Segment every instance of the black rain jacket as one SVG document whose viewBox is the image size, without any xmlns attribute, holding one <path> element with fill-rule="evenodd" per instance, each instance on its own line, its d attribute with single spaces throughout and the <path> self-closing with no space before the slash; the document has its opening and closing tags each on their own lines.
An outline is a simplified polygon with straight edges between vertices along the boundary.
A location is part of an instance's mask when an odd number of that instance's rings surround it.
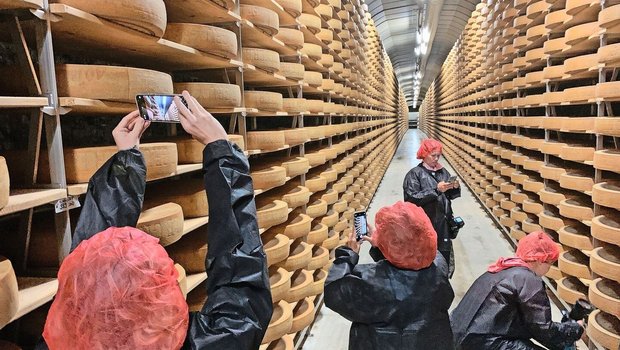
<svg viewBox="0 0 620 350">
<path fill-rule="evenodd" d="M 578 340 L 583 332 L 583 328 L 575 322 L 556 323 L 552 321 L 550 303 L 542 279 L 527 267 L 512 267 L 496 273 L 486 272 L 475 281 L 451 315 L 451 322 L 457 348 L 463 350 L 501 350 L 505 349 L 516 350 L 539 349 L 528 341 L 534 339 L 550 349 L 562 349 Z"/>
<path fill-rule="evenodd" d="M 237 146 L 225 140 L 219 140 L 206 146 L 203 153 L 206 189 L 209 203 L 208 250 L 206 261 L 208 299 L 200 312 L 191 312 L 189 316 L 189 328 L 183 349 L 258 349 L 270 321 L 273 309 L 266 258 L 260 238 L 257 222 L 253 188 L 247 158 Z M 74 235 L 72 249 L 82 241 L 112 226 L 136 226 L 141 211 L 145 188 L 146 168 L 144 159 L 140 151 L 133 149 L 118 152 L 100 168 L 90 180 L 87 194 Z M 38 349 L 48 348 L 41 343 Z"/>
<path fill-rule="evenodd" d="M 375 263 L 358 265 L 359 255 L 347 247 L 341 247 L 336 250 L 336 258 L 329 272 L 325 286 L 325 305 L 352 322 L 349 338 L 349 349 L 362 350 L 368 349 L 383 350 L 417 350 L 426 349 L 449 350 L 454 349 L 448 313 L 454 294 L 448 280 L 448 266 L 442 255 L 438 253 L 432 265 L 419 271 L 400 269 L 383 259 Z"/>
<path fill-rule="evenodd" d="M 451 204 L 451 200 L 461 196 L 461 191 L 460 187 L 442 193 L 437 190 L 437 184 L 442 181 L 447 182 L 451 176 L 447 169 L 443 168 L 434 172 L 425 168 L 421 162 L 406 174 L 403 184 L 404 201 L 413 203 L 422 208 L 430 219 L 437 233 L 438 245 L 438 250 L 443 252 L 450 251 L 452 246 L 449 229 L 446 218 L 453 215 Z"/>
</svg>

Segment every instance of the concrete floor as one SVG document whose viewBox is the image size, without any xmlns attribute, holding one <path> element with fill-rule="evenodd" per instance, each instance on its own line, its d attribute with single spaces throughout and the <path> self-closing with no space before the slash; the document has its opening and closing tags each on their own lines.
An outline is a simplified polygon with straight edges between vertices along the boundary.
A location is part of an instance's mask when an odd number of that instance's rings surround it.
<svg viewBox="0 0 620 350">
<path fill-rule="evenodd" d="M 454 242 L 456 261 L 456 270 L 451 282 L 455 293 L 455 297 L 452 307 L 456 306 L 474 280 L 486 270 L 487 266 L 501 256 L 512 256 L 514 251 L 466 186 L 462 186 L 462 196 L 453 201 L 453 209 L 455 213 L 463 218 L 466 224 Z M 426 138 L 425 134 L 416 128 L 407 132 L 400 145 L 369 207 L 368 212 L 369 221 L 374 222 L 375 213 L 382 207 L 403 199 L 402 184 L 404 177 L 408 171 L 419 163 L 416 154 L 422 139 Z M 304 350 L 344 350 L 348 348 L 349 322 L 323 305 L 303 347 Z M 369 244 L 363 244 L 360 256 L 360 263 L 368 263 L 373 261 L 368 254 Z M 441 162 L 451 173 L 456 174 L 452 168 L 443 157 Z M 560 320 L 559 311 L 554 307 L 554 320 Z"/>
</svg>

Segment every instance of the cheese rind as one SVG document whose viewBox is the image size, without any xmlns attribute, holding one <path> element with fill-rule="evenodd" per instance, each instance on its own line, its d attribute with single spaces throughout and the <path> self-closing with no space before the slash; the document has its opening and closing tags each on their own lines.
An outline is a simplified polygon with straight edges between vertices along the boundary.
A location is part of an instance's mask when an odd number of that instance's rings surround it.
<svg viewBox="0 0 620 350">
<path fill-rule="evenodd" d="M 10 322 L 14 315 L 17 313 L 19 305 L 19 294 L 16 276 L 10 261 L 0 255 L 0 329 Z"/>
<path fill-rule="evenodd" d="M 183 210 L 181 206 L 175 203 L 166 203 L 143 211 L 138 219 L 137 228 L 159 239 L 162 246 L 167 246 L 175 242 L 181 238 L 183 234 L 183 222 L 184 224 Z"/>
<path fill-rule="evenodd" d="M 206 52 L 228 58 L 234 58 L 237 54 L 237 39 L 235 33 L 226 29 L 218 27 L 206 25 L 185 23 L 169 23 L 165 33 L 164 38 Z"/>
<path fill-rule="evenodd" d="M 10 181 L 8 169 L 7 164 L 5 158 L 0 156 L 0 209 L 7 205 L 9 199 L 10 191 Z"/>
<path fill-rule="evenodd" d="M 58 95 L 62 97 L 74 97 L 132 103 L 134 103 L 136 94 L 169 94 L 173 92 L 172 77 L 168 74 L 151 70 L 135 68 L 114 66 L 71 64 L 57 64 L 56 69 Z"/>
</svg>

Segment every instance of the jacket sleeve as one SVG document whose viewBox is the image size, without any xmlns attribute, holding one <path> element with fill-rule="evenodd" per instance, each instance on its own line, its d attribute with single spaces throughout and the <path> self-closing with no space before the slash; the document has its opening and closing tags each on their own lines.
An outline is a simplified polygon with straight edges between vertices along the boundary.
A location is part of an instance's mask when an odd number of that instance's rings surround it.
<svg viewBox="0 0 620 350">
<path fill-rule="evenodd" d="M 191 313 L 186 348 L 197 349 L 258 349 L 270 321 L 273 309 L 266 258 L 260 238 L 257 221 L 252 180 L 249 174 L 249 163 L 241 150 L 227 141 L 221 140 L 207 145 L 204 151 L 205 185 L 209 204 L 208 251 L 205 263 L 208 276 L 207 283 L 207 300 L 200 313 Z"/>
<path fill-rule="evenodd" d="M 98 233 L 110 227 L 136 226 L 142 207 L 146 183 L 146 165 L 141 152 L 135 148 L 118 152 L 105 163 L 90 179 L 86 196 L 73 236 L 71 250 L 75 249 L 82 240 L 88 239 Z"/>
<path fill-rule="evenodd" d="M 568 322 L 560 323 L 552 321 L 550 303 L 541 279 L 532 277 L 526 278 L 522 289 L 518 292 L 520 312 L 528 329 L 535 339 L 550 349 L 562 349 L 566 346 L 572 344 L 580 338 L 583 332 L 583 328 L 577 322 Z"/>
<path fill-rule="evenodd" d="M 404 198 L 405 201 L 410 202 L 419 206 L 423 206 L 429 203 L 437 200 L 439 195 L 435 188 L 423 188 L 419 178 L 415 172 L 415 167 L 407 174 L 404 180 L 403 186 Z"/>
<path fill-rule="evenodd" d="M 330 270 L 325 284 L 324 297 L 325 305 L 350 321 L 368 324 L 373 323 L 379 323 L 387 319 L 391 313 L 395 311 L 389 302 L 391 295 L 381 295 L 376 286 L 363 279 L 360 272 L 356 266 L 359 260 L 359 255 L 347 247 L 339 247 L 335 252 L 336 258 Z M 374 266 L 374 264 L 362 265 L 365 267 Z"/>
</svg>

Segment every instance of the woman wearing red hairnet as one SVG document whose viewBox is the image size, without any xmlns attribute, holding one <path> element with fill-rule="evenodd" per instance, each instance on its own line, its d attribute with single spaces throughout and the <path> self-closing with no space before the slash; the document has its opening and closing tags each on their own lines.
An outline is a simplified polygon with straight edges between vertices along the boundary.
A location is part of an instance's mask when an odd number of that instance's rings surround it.
<svg viewBox="0 0 620 350">
<path fill-rule="evenodd" d="M 247 158 L 237 146 L 229 142 L 223 127 L 186 92 L 182 92 L 189 109 L 175 98 L 182 127 L 206 147 L 203 152 L 205 183 L 209 203 L 208 250 L 206 261 L 208 298 L 201 311 L 188 313 L 188 308 L 177 282 L 178 274 L 166 252 L 157 239 L 135 228 L 140 214 L 145 189 L 146 165 L 138 146 L 140 136 L 148 125 L 136 111 L 126 116 L 114 130 L 113 135 L 119 151 L 99 169 L 90 180 L 85 202 L 73 238 L 73 250 L 62 263 L 58 276 L 59 289 L 48 315 L 44 331 L 45 344 L 39 344 L 38 349 L 166 349 L 258 349 L 272 315 L 272 304 L 266 259 L 259 235 L 253 191 Z"/>
<path fill-rule="evenodd" d="M 451 200 L 460 197 L 461 193 L 459 181 L 450 182 L 450 173 L 439 162 L 442 152 L 442 146 L 439 141 L 432 139 L 424 139 L 417 153 L 417 158 L 423 160 L 406 174 L 403 184 L 404 200 L 422 207 L 430 219 L 437 233 L 438 249 L 449 263 L 450 278 L 454 271 L 454 258 L 451 239 L 457 234 L 451 230 L 448 221 L 453 215 L 451 204 Z"/>
<path fill-rule="evenodd" d="M 541 276 L 547 273 L 551 265 L 559 257 L 559 249 L 555 242 L 541 230 L 529 234 L 519 241 L 515 258 L 501 258 L 475 281 L 451 315 L 451 320 L 457 348 L 461 350 L 538 350 L 545 349 L 535 344 L 529 339 L 534 339 L 548 348 L 560 350 L 578 340 L 583 332 L 582 326 L 574 321 L 559 323 L 551 321 L 551 306 Z"/>
<path fill-rule="evenodd" d="M 347 246 L 339 247 L 335 253 L 336 257 L 325 284 L 325 305 L 352 322 L 349 339 L 349 349 L 401 350 L 406 349 L 416 350 L 427 349 L 450 350 L 454 348 L 448 313 L 454 294 L 448 280 L 448 266 L 442 255 L 437 253 L 437 238 L 431 223 L 422 209 L 410 203 L 398 202 L 391 206 L 380 209 L 376 216 L 376 231 L 366 239 L 379 248 L 385 259 L 369 264 L 358 265 L 360 244 L 355 239 L 355 233 L 351 233 Z"/>
</svg>

